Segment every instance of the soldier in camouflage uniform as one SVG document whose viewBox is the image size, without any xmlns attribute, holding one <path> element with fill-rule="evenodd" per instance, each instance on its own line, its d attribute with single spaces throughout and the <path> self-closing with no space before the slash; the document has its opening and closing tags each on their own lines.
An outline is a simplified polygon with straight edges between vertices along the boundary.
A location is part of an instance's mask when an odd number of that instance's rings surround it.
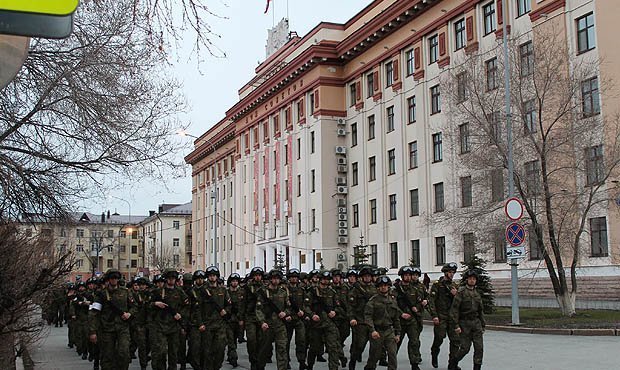
<svg viewBox="0 0 620 370">
<path fill-rule="evenodd" d="M 419 363 L 421 363 L 420 344 L 419 337 L 423 328 L 422 321 L 423 310 L 427 307 L 428 301 L 427 293 L 425 287 L 418 279 L 421 275 L 421 271 L 418 267 L 404 266 L 399 269 L 399 275 L 402 280 L 395 288 L 396 297 L 399 308 L 402 312 L 401 317 L 401 326 L 403 339 L 406 334 L 408 338 L 408 355 L 412 370 L 419 370 Z M 401 341 L 398 346 L 400 349 Z"/>
<path fill-rule="evenodd" d="M 206 275 L 203 270 L 196 270 L 193 274 L 193 286 L 189 294 L 190 305 L 189 322 L 190 320 L 189 343 L 190 349 L 188 357 L 189 362 L 193 369 L 200 370 L 204 368 L 205 362 L 205 351 L 202 349 L 205 347 L 206 339 L 205 331 L 207 326 L 203 326 L 202 311 L 204 304 L 205 295 L 203 291 Z"/>
<path fill-rule="evenodd" d="M 133 339 L 137 348 L 139 363 L 142 370 L 146 369 L 148 362 L 147 337 L 148 334 L 146 329 L 148 309 L 149 307 L 149 297 L 147 289 L 147 280 L 143 277 L 137 277 L 133 283 L 133 297 L 135 308 L 134 316 L 130 323 L 130 329 L 133 334 Z"/>
<path fill-rule="evenodd" d="M 70 318 L 73 323 L 74 337 L 74 343 L 75 343 L 78 355 L 81 355 L 82 360 L 86 360 L 88 357 L 88 315 L 89 307 L 92 302 L 92 298 L 87 291 L 85 282 L 81 281 L 78 285 L 78 289 L 74 297 L 70 302 L 69 309 L 69 314 Z"/>
<path fill-rule="evenodd" d="M 87 280 L 87 296 L 92 304 L 94 302 L 94 298 L 96 294 L 100 289 L 99 281 L 96 277 L 92 277 Z M 88 353 L 88 361 L 92 362 L 95 361 L 95 369 L 99 369 L 99 350 L 97 344 L 91 342 L 90 340 L 87 340 Z M 88 339 L 88 320 L 87 318 L 86 331 L 87 339 Z"/>
<path fill-rule="evenodd" d="M 299 282 L 301 273 L 298 269 L 293 268 L 289 270 L 287 274 L 288 280 L 288 287 L 292 313 L 290 322 L 287 322 L 287 353 L 290 353 L 290 345 L 292 338 L 294 332 L 295 336 L 295 354 L 301 370 L 306 368 L 307 347 L 306 336 L 306 320 L 307 316 L 304 311 L 305 297 L 306 295 L 305 290 Z"/>
<path fill-rule="evenodd" d="M 434 340 L 431 348 L 432 364 L 434 368 L 438 368 L 438 356 L 442 342 L 447 335 L 450 343 L 449 358 L 452 359 L 457 352 L 459 347 L 459 339 L 455 332 L 454 324 L 449 319 L 450 308 L 455 295 L 457 294 L 458 284 L 453 281 L 453 277 L 457 270 L 457 264 L 453 262 L 444 265 L 442 269 L 444 276 L 432 284 L 430 294 L 429 307 L 434 326 Z"/>
<path fill-rule="evenodd" d="M 89 311 L 89 326 L 90 340 L 94 343 L 98 343 L 100 350 L 100 362 L 102 370 L 127 370 L 130 362 L 129 349 L 130 334 L 129 329 L 129 322 L 134 312 L 133 298 L 130 292 L 125 288 L 118 285 L 121 274 L 117 269 L 110 269 L 106 273 L 107 286 L 96 295 Z"/>
<path fill-rule="evenodd" d="M 181 328 L 179 336 L 178 357 L 178 361 L 180 365 L 180 370 L 185 370 L 188 359 L 188 354 L 187 356 L 188 348 L 187 343 L 189 338 L 190 324 L 189 319 L 189 315 L 185 315 L 182 321 Z M 187 296 L 188 298 L 193 285 L 193 275 L 190 273 L 184 273 L 182 276 L 182 283 L 181 287 Z"/>
<path fill-rule="evenodd" d="M 476 287 L 478 276 L 475 270 L 469 270 L 463 275 L 466 279 L 466 286 L 459 287 L 457 295 L 454 298 L 452 306 L 450 310 L 450 319 L 455 325 L 455 332 L 459 335 L 460 341 L 460 347 L 458 351 L 450 361 L 448 367 L 449 370 L 458 370 L 458 362 L 464 358 L 470 350 L 472 342 L 474 346 L 474 357 L 473 355 L 474 370 L 480 370 L 483 358 L 483 335 L 485 327 L 485 323 L 482 298 Z"/>
<path fill-rule="evenodd" d="M 152 364 L 153 370 L 166 370 L 166 368 L 176 368 L 177 361 L 180 327 L 184 315 L 187 315 L 187 308 L 189 304 L 188 298 L 183 290 L 175 284 L 178 277 L 178 272 L 172 269 L 165 269 L 163 276 L 166 282 L 164 288 L 156 288 L 151 291 L 151 302 L 150 306 L 152 315 L 152 330 L 155 332 L 151 335 L 152 341 L 151 345 L 152 353 Z"/>
<path fill-rule="evenodd" d="M 345 315 L 339 315 L 333 319 L 338 329 L 341 346 L 344 349 L 344 344 L 350 333 L 350 326 L 348 317 L 346 313 L 348 311 L 347 307 L 349 288 L 343 281 L 343 275 L 342 271 L 338 269 L 334 269 L 332 272 L 332 288 L 336 293 L 336 298 L 345 312 Z M 342 367 L 347 367 L 347 359 L 343 351 L 340 360 Z"/>
<path fill-rule="evenodd" d="M 348 315 L 350 319 L 350 324 L 352 328 L 353 338 L 350 349 L 350 353 L 349 370 L 355 370 L 356 361 L 361 361 L 361 356 L 370 337 L 371 332 L 370 328 L 365 321 L 364 309 L 369 299 L 376 294 L 377 290 L 373 282 L 372 269 L 367 266 L 360 269 L 359 274 L 361 281 L 357 281 L 349 293 L 348 303 L 347 307 L 349 310 Z"/>
<path fill-rule="evenodd" d="M 337 292 L 329 286 L 331 275 L 330 271 L 325 271 L 319 274 L 319 286 L 309 288 L 306 297 L 306 310 L 311 320 L 309 325 L 310 337 L 308 356 L 308 368 L 313 369 L 315 359 L 325 347 L 328 354 L 328 368 L 331 370 L 337 370 L 339 366 L 339 362 L 344 356 L 340 340 L 338 329 L 335 321 L 337 317 L 346 317 L 347 313 L 345 308 L 341 306 L 340 302 L 337 297 Z"/>
<path fill-rule="evenodd" d="M 207 282 L 204 286 L 203 291 L 205 295 L 201 312 L 203 325 L 205 329 L 205 370 L 211 370 L 220 369 L 224 360 L 228 322 L 231 305 L 231 301 L 226 288 L 218 283 L 220 275 L 219 269 L 214 266 L 209 266 L 206 270 Z"/>
<path fill-rule="evenodd" d="M 245 327 L 247 338 L 247 349 L 251 366 L 251 370 L 258 370 L 258 348 L 261 338 L 261 332 L 260 325 L 256 316 L 256 306 L 258 297 L 264 287 L 262 281 L 263 273 L 263 269 L 259 267 L 253 267 L 250 273 L 249 280 L 245 287 L 244 298 L 241 305 L 239 326 Z"/>
<path fill-rule="evenodd" d="M 263 332 L 259 354 L 258 366 L 258 370 L 263 370 L 269 357 L 271 345 L 275 342 L 276 361 L 278 370 L 286 370 L 288 362 L 287 345 L 287 334 L 285 322 L 291 321 L 290 303 L 288 291 L 285 287 L 280 286 L 283 275 L 281 271 L 277 270 L 272 270 L 269 274 L 269 282 L 268 286 L 262 289 L 258 295 L 256 305 L 256 317 Z"/>
<path fill-rule="evenodd" d="M 368 361 L 364 369 L 376 369 L 377 364 L 386 350 L 388 361 L 388 370 L 395 370 L 397 367 L 397 345 L 400 340 L 400 318 L 401 312 L 398 307 L 396 301 L 390 294 L 391 281 L 389 277 L 385 276 L 380 276 L 377 280 L 378 293 L 372 297 L 365 306 L 364 311 L 364 321 L 370 329 L 370 351 Z"/>
<path fill-rule="evenodd" d="M 63 291 L 63 296 L 64 298 L 61 305 L 58 307 L 62 307 L 62 313 L 63 317 L 59 326 L 62 327 L 62 320 L 65 320 L 64 316 L 67 316 L 66 321 L 67 325 L 68 347 L 73 348 L 77 340 L 75 334 L 75 319 L 72 319 L 70 314 L 68 313 L 70 306 L 70 302 L 77 296 L 76 287 L 74 283 L 68 283 L 66 286 L 66 291 Z"/>
<path fill-rule="evenodd" d="M 239 324 L 239 312 L 241 303 L 244 299 L 243 290 L 239 285 L 241 280 L 239 273 L 232 273 L 228 278 L 227 282 L 228 288 L 228 293 L 231 300 L 231 316 L 228 322 L 227 333 L 227 360 L 234 368 L 238 366 L 237 341 L 242 336 Z"/>
</svg>

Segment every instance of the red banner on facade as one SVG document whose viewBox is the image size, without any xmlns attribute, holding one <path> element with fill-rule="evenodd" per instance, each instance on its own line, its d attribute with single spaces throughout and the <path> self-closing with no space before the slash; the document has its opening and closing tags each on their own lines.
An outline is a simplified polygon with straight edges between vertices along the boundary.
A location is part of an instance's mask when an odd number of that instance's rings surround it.
<svg viewBox="0 0 620 370">
<path fill-rule="evenodd" d="M 254 200 L 254 224 L 256 227 L 259 223 L 259 195 L 258 197 L 259 191 L 259 155 L 257 151 L 254 156 L 254 192 L 253 196 Z"/>
<path fill-rule="evenodd" d="M 292 212 L 292 199 L 293 179 L 292 181 L 293 175 L 293 160 L 292 156 L 293 150 L 293 135 L 289 133 L 287 140 L 287 162 L 288 164 L 287 169 L 287 173 L 288 185 L 286 190 L 287 192 L 287 197 L 288 201 L 287 206 L 287 216 L 291 218 Z"/>
<path fill-rule="evenodd" d="M 280 175 L 280 142 L 275 141 L 275 160 L 274 164 L 275 174 L 275 192 L 274 196 L 275 208 L 275 213 L 276 211 L 275 218 L 276 220 L 280 220 L 280 184 L 281 180 Z"/>
<path fill-rule="evenodd" d="M 269 151 L 265 147 L 264 162 L 264 218 L 263 222 L 268 223 L 271 217 L 270 218 L 269 204 L 270 206 L 269 199 L 269 191 L 270 187 L 269 180 Z"/>
</svg>

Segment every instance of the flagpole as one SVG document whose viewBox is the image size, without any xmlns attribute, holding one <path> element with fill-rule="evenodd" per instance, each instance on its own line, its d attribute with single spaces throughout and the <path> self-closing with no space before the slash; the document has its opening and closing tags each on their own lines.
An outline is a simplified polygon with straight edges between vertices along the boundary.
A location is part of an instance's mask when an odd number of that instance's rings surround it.
<svg viewBox="0 0 620 370">
<path fill-rule="evenodd" d="M 275 4 L 275 0 L 272 0 L 273 4 L 272 9 L 272 27 L 275 27 L 275 9 L 276 5 Z"/>
</svg>

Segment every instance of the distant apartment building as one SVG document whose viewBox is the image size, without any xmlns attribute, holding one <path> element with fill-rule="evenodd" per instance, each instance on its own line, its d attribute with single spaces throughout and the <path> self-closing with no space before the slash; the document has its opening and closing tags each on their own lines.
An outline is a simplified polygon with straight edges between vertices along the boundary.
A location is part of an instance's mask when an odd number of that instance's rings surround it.
<svg viewBox="0 0 620 370">
<path fill-rule="evenodd" d="M 186 271 L 192 271 L 192 241 L 191 237 L 192 227 L 192 202 L 184 204 L 160 204 L 157 211 L 150 211 L 149 216 L 143 219 L 140 223 L 140 230 L 145 242 L 145 251 L 147 258 L 147 265 L 152 273 L 159 273 L 164 268 L 168 267 Z"/>
<path fill-rule="evenodd" d="M 78 277 L 83 280 L 112 268 L 119 269 L 126 279 L 145 273 L 145 259 L 139 223 L 147 216 L 111 214 L 109 211 L 101 214 L 94 214 L 89 212 L 71 213 L 72 222 L 65 224 L 60 224 L 52 222 L 37 222 L 36 220 L 23 224 L 22 228 L 27 235 L 39 235 L 53 239 L 54 248 L 61 253 L 72 252 L 76 263 L 70 278 L 72 282 Z"/>
<path fill-rule="evenodd" d="M 534 27 L 547 22 L 565 35 L 569 55 L 606 59 L 599 72 L 618 79 L 620 58 L 612 35 L 618 10 L 616 2 L 577 0 L 425 0 L 413 1 L 375 0 L 344 24 L 320 23 L 304 37 L 291 36 L 287 43 L 256 68 L 256 76 L 239 90 L 239 100 L 233 107 L 223 107 L 227 116 L 194 141 L 194 149 L 185 159 L 193 168 L 192 200 L 193 238 L 191 265 L 194 269 L 217 263 L 226 275 L 234 270 L 246 274 L 254 265 L 270 269 L 281 256 L 288 266 L 308 270 L 322 266 L 346 268 L 355 263 L 352 256 L 362 236 L 371 262 L 395 273 L 399 266 L 412 263 L 431 273 L 437 273 L 444 262 L 464 260 L 477 239 L 466 231 L 455 233 L 456 226 L 439 217 L 444 210 L 471 204 L 471 183 L 460 179 L 452 163 L 458 139 L 441 131 L 448 121 L 442 103 L 441 76 L 471 52 L 491 50 L 502 38 L 503 11 L 507 13 L 509 31 L 527 35 Z M 612 201 L 587 220 L 587 242 L 580 265 L 590 275 L 616 275 L 620 259 L 617 207 Z M 599 96 L 596 70 L 582 94 L 604 115 L 614 114 L 613 100 Z M 498 247 L 488 246 L 489 269 L 498 277 L 509 276 L 502 238 Z M 531 274 L 540 269 L 541 255 L 535 245 L 527 244 L 528 255 L 521 268 Z M 505 177 L 498 176 L 492 186 L 500 207 L 507 194 Z"/>
</svg>

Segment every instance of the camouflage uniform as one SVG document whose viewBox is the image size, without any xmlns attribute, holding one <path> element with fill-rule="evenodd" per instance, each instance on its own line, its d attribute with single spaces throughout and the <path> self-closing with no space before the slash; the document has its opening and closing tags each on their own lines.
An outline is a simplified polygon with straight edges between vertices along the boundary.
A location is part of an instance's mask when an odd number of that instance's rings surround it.
<svg viewBox="0 0 620 370">
<path fill-rule="evenodd" d="M 163 288 L 156 288 L 151 291 L 151 298 L 152 324 L 153 334 L 151 335 L 152 363 L 153 370 L 166 370 L 166 368 L 176 368 L 177 361 L 180 326 L 182 322 L 183 316 L 187 315 L 187 308 L 189 301 L 184 291 L 179 287 L 175 285 L 171 287 L 167 285 Z M 167 308 L 160 308 L 155 305 L 160 301 L 166 304 Z M 181 316 L 178 321 L 175 317 L 178 314 Z"/>
<path fill-rule="evenodd" d="M 227 333 L 227 361 L 234 367 L 236 367 L 238 361 L 237 346 L 237 341 L 241 336 L 241 329 L 239 323 L 239 312 L 241 304 L 244 298 L 244 290 L 239 286 L 234 289 L 231 287 L 228 288 L 228 292 L 231 302 L 231 316 L 228 322 Z"/>
<path fill-rule="evenodd" d="M 371 298 L 365 306 L 364 313 L 364 321 L 370 329 L 371 334 L 375 331 L 379 333 L 380 337 L 376 339 L 371 337 L 370 342 L 370 351 L 368 361 L 364 369 L 374 369 L 386 350 L 388 361 L 388 370 L 395 370 L 397 367 L 397 346 L 396 337 L 400 337 L 400 318 L 401 312 L 398 307 L 396 301 L 389 292 L 385 294 L 378 293 Z M 383 276 L 378 279 L 378 284 L 388 284 L 390 281 L 388 277 Z"/>
<path fill-rule="evenodd" d="M 109 286 L 97 293 L 91 306 L 89 313 L 89 331 L 90 335 L 96 334 L 100 350 L 100 362 L 102 370 L 127 370 L 130 362 L 129 349 L 130 334 L 129 331 L 129 322 L 121 317 L 124 313 L 135 314 L 132 295 L 126 288 L 118 286 L 115 289 Z M 106 274 L 109 279 L 110 274 L 109 270 Z"/>
<path fill-rule="evenodd" d="M 202 314 L 202 310 L 204 306 L 205 295 L 203 290 L 205 286 L 201 283 L 199 286 L 196 281 L 189 294 L 190 307 L 189 320 L 189 344 L 190 348 L 188 358 L 189 362 L 193 369 L 198 370 L 203 369 L 205 365 L 205 357 L 206 352 L 204 351 L 206 340 L 206 334 L 205 336 L 206 327 L 202 328 L 202 332 L 200 329 L 203 324 Z M 196 279 L 197 274 L 203 274 L 202 270 L 194 272 L 194 279 Z M 201 275 L 200 280 L 205 278 Z"/>
<path fill-rule="evenodd" d="M 261 291 L 264 287 L 262 281 L 255 281 L 252 277 L 258 274 L 262 275 L 263 272 L 261 268 L 254 267 L 250 275 L 251 280 L 246 285 L 244 293 L 244 299 L 242 302 L 240 312 L 240 321 L 244 322 L 247 339 L 247 348 L 249 359 L 251 366 L 251 370 L 255 370 L 258 365 L 258 348 L 261 338 L 260 339 L 261 333 L 260 325 L 256 316 L 256 306 L 258 297 Z"/>
<path fill-rule="evenodd" d="M 205 358 L 205 366 L 206 370 L 215 370 L 221 368 L 224 358 L 226 342 L 226 333 L 228 325 L 227 319 L 230 312 L 231 305 L 231 301 L 226 288 L 215 283 L 207 282 L 204 287 L 203 291 L 205 295 L 201 312 L 203 325 L 206 327 L 204 344 Z M 222 317 L 222 310 L 226 311 L 226 315 Z"/>
<path fill-rule="evenodd" d="M 78 355 L 82 355 L 82 359 L 86 359 L 88 355 L 88 315 L 89 307 L 92 302 L 93 297 L 84 290 L 80 290 L 69 303 L 69 314 L 70 318 L 73 323 L 73 330 L 74 336 L 73 341 L 76 346 Z"/>
<path fill-rule="evenodd" d="M 338 329 L 340 343 L 342 348 L 344 348 L 344 344 L 350 333 L 351 328 L 350 327 L 348 315 L 346 313 L 348 310 L 347 306 L 348 302 L 349 287 L 345 283 L 341 283 L 337 285 L 332 283 L 332 287 L 336 293 L 336 298 L 346 314 L 337 316 L 334 321 Z M 343 364 L 346 364 L 346 358 L 343 351 L 342 358 L 341 356 L 340 360 Z"/>
<path fill-rule="evenodd" d="M 137 348 L 139 362 L 142 369 L 146 368 L 148 363 L 147 334 L 147 313 L 149 305 L 149 297 L 148 292 L 141 290 L 139 291 L 133 291 L 133 297 L 135 308 L 135 313 L 133 318 L 130 323 L 130 329 L 133 334 L 133 339 Z"/>
<path fill-rule="evenodd" d="M 328 286 L 317 286 L 309 289 L 306 298 L 306 303 L 308 315 L 311 319 L 309 322 L 310 339 L 308 355 L 308 366 L 310 370 L 313 367 L 315 358 L 321 353 L 324 344 L 328 354 L 328 369 L 335 370 L 339 368 L 339 362 L 344 356 L 340 340 L 338 329 L 335 321 L 336 317 L 347 317 L 346 311 L 337 298 L 337 292 Z M 327 315 L 331 312 L 335 312 L 335 316 L 331 318 Z M 325 272 L 326 276 L 330 272 Z M 318 317 L 318 322 L 314 319 Z"/>
<path fill-rule="evenodd" d="M 422 320 L 422 316 L 424 309 L 423 301 L 428 300 L 428 294 L 423 284 L 418 281 L 408 283 L 403 281 L 395 287 L 395 291 L 398 305 L 402 312 L 412 316 L 408 319 L 401 318 L 402 339 L 407 335 L 408 339 L 408 356 L 410 363 L 414 369 L 418 368 L 418 364 L 422 362 L 420 351 L 420 342 L 419 338 L 423 329 Z M 398 349 L 402 343 L 402 340 L 398 344 Z M 405 273 L 412 273 L 408 270 L 405 270 Z M 405 269 L 409 268 L 413 271 L 412 267 L 405 267 Z M 419 269 L 416 273 L 420 275 Z"/>
<path fill-rule="evenodd" d="M 450 290 L 454 289 L 458 289 L 458 286 L 453 280 L 449 280 L 443 276 L 432 284 L 430 293 L 429 308 L 431 317 L 440 319 L 438 324 L 434 326 L 434 340 L 431 348 L 431 352 L 434 362 L 439 354 L 442 343 L 447 334 L 450 343 L 449 358 L 452 358 L 458 350 L 459 346 L 459 340 L 454 330 L 454 323 L 449 320 L 449 311 L 454 297 Z"/>
<path fill-rule="evenodd" d="M 295 350 L 296 358 L 300 365 L 301 369 L 305 368 L 307 355 L 306 328 L 306 322 L 307 314 L 304 310 L 305 299 L 306 295 L 305 289 L 299 284 L 289 284 L 288 287 L 291 306 L 291 321 L 286 323 L 287 329 L 287 353 L 290 353 L 290 345 L 292 338 L 294 332 L 295 336 Z M 299 312 L 303 312 L 303 316 L 298 316 Z"/>
<path fill-rule="evenodd" d="M 349 370 L 355 369 L 356 360 L 359 360 L 369 339 L 371 331 L 365 320 L 364 309 L 369 299 L 377 293 L 376 288 L 373 283 L 365 283 L 358 280 L 349 293 L 347 307 L 349 311 L 348 315 L 349 319 L 357 321 L 357 325 L 352 327 L 353 336 L 350 351 Z"/>
<path fill-rule="evenodd" d="M 283 312 L 290 322 L 290 303 L 288 291 L 282 287 L 269 285 L 263 289 L 257 297 L 256 308 L 256 317 L 260 325 L 267 324 L 269 328 L 263 332 L 259 354 L 258 365 L 258 370 L 263 370 L 269 358 L 272 344 L 275 342 L 276 361 L 278 370 L 286 370 L 288 362 L 287 345 L 287 333 L 284 318 L 278 317 Z"/>
<path fill-rule="evenodd" d="M 460 347 L 452 360 L 451 369 L 456 369 L 458 362 L 464 358 L 470 350 L 473 341 L 474 353 L 473 357 L 474 369 L 480 370 L 483 358 L 483 334 L 485 326 L 485 322 L 483 310 L 483 304 L 481 296 L 475 287 L 467 285 L 459 288 L 458 292 L 454 299 L 450 312 L 450 318 L 455 328 L 461 328 L 461 333 L 459 334 L 460 342 Z"/>
</svg>

